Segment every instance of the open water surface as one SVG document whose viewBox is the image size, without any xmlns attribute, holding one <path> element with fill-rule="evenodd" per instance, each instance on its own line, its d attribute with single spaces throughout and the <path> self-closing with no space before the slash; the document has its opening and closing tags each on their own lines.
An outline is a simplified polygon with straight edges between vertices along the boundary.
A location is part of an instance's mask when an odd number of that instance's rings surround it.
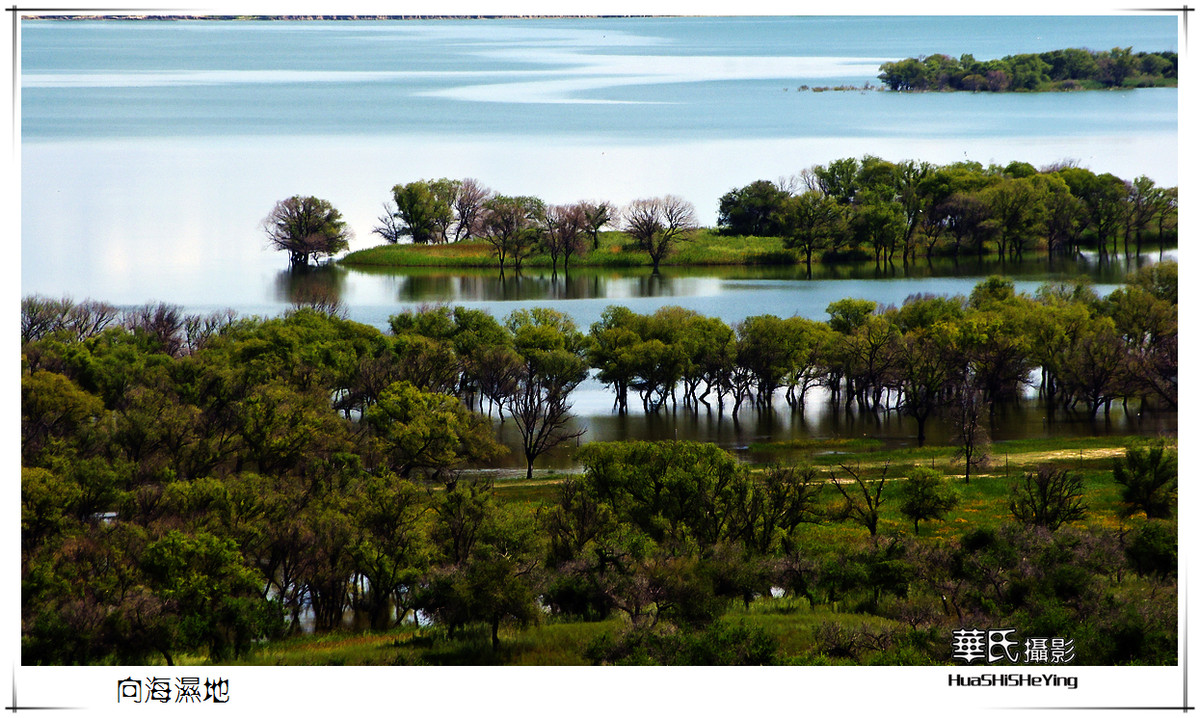
<svg viewBox="0 0 1200 718">
<path fill-rule="evenodd" d="M 517 308 L 551 304 L 587 327 L 609 303 L 623 302 L 642 313 L 673 303 L 733 322 L 757 313 L 824 318 L 827 303 L 850 295 L 896 305 L 913 293 L 965 294 L 989 273 L 1008 273 L 1025 292 L 1043 283 L 1087 274 L 1103 293 L 1122 280 L 1127 267 L 1085 259 L 1055 265 L 919 264 L 906 271 L 868 267 L 818 268 L 811 280 L 794 268 L 730 268 L 579 271 L 555 278 L 536 270 L 502 281 L 491 271 L 412 270 L 384 272 L 334 268 L 304 275 L 288 272 L 286 256 L 268 250 L 259 224 L 276 201 L 294 194 L 320 195 L 342 210 L 355 234 L 352 249 L 377 244 L 371 231 L 394 184 L 435 177 L 474 177 L 504 194 L 533 194 L 553 203 L 589 199 L 615 202 L 672 193 L 693 201 L 703 224 L 714 224 L 719 196 L 754 180 L 781 178 L 837 158 L 873 154 L 892 160 L 1050 163 L 1066 159 L 1129 179 L 1145 174 L 1164 186 L 1177 184 L 1178 91 L 1172 89 L 1036 94 L 902 94 L 862 90 L 812 93 L 800 87 L 875 84 L 880 62 L 936 52 L 985 58 L 1070 47 L 1178 50 L 1176 17 L 1167 15 L 1093 17 L 864 17 L 457 20 L 386 22 L 21 22 L 21 293 L 98 299 L 125 306 L 166 300 L 197 312 L 231 307 L 241 313 L 278 314 L 313 282 L 332 288 L 353 319 L 384 327 L 388 316 L 423 304 L 447 302 L 485 308 L 500 318 Z M 737 422 L 705 413 L 614 416 L 609 393 L 590 383 L 575 398 L 588 439 L 697 437 L 737 449 L 768 438 L 866 434 L 904 443 L 915 430 L 898 417 L 858 417 L 813 399 L 805 411 L 744 412 Z M 994 437 L 1174 429 L 1174 417 L 1048 420 L 1032 402 L 999 420 Z"/>
</svg>

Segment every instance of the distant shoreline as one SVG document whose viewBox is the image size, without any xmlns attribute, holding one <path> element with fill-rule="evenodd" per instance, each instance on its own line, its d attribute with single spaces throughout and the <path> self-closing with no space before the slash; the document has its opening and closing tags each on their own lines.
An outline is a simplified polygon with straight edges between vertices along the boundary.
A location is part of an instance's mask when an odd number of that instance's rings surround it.
<svg viewBox="0 0 1200 718">
<path fill-rule="evenodd" d="M 668 15 L 560 15 L 482 14 L 460 15 L 233 15 L 125 14 L 76 14 L 23 15 L 21 20 L 87 21 L 104 20 L 127 21 L 346 21 L 435 20 L 485 20 L 508 19 L 614 19 L 656 17 L 672 17 Z"/>
</svg>

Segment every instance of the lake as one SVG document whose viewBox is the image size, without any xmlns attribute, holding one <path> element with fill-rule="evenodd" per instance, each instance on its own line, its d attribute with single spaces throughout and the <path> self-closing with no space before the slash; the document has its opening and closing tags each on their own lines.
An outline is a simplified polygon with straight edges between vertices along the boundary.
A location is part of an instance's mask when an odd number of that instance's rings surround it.
<svg viewBox="0 0 1200 718">
<path fill-rule="evenodd" d="M 827 303 L 850 295 L 898 305 L 912 293 L 964 294 L 986 275 L 1003 271 L 1029 292 L 1042 282 L 1086 274 L 1105 292 L 1122 279 L 1126 267 L 1081 260 L 1063 264 L 923 266 L 878 276 L 871 267 L 818 269 L 810 280 L 793 268 L 730 268 L 580 271 L 556 279 L 536 271 L 502 281 L 491 272 L 424 270 L 388 272 L 335 268 L 307 276 L 290 273 L 285 256 L 267 249 L 260 223 L 277 200 L 299 193 L 325 197 L 343 212 L 355 234 L 352 250 L 375 245 L 373 228 L 393 185 L 425 178 L 474 177 L 503 194 L 534 194 L 552 203 L 589 199 L 621 203 L 671 193 L 693 201 L 703 224 L 715 224 L 719 196 L 757 179 L 777 179 L 838 158 L 873 154 L 891 160 L 1051 163 L 1067 159 L 1129 179 L 1143 174 L 1166 186 L 1178 183 L 1178 93 L 1175 89 L 1026 94 L 811 92 L 800 87 L 876 84 L 880 62 L 936 52 L 985 58 L 1070 47 L 1178 50 L 1176 16 L 1090 17 L 750 17 L 333 22 L 173 21 L 161 22 L 21 21 L 21 292 L 98 299 L 125 306 L 166 300 L 197 312 L 231 307 L 241 313 L 272 315 L 285 310 L 307 281 L 333 286 L 351 318 L 383 328 L 389 315 L 427 303 L 452 302 L 487 309 L 500 318 L 516 308 L 548 304 L 568 312 L 585 328 L 609 303 L 622 302 L 643 313 L 674 303 L 733 322 L 758 312 L 823 318 Z M 784 412 L 730 421 L 701 416 L 615 417 L 608 412 L 612 396 L 589 384 L 577 395 L 576 410 L 589 419 L 589 438 L 700 438 L 739 448 L 760 437 L 857 432 L 906 441 L 908 422 L 824 411 L 817 400 L 801 415 Z M 1049 430 L 1031 405 L 997 431 L 1004 436 Z M 1106 426 L 1054 423 L 1056 433 L 1130 429 L 1123 415 Z"/>
<path fill-rule="evenodd" d="M 259 224 L 277 200 L 300 193 L 326 198 L 341 210 L 355 234 L 352 250 L 377 244 L 372 229 L 393 184 L 434 177 L 474 177 L 501 193 L 538 195 L 550 203 L 590 199 L 625 203 L 639 197 L 678 194 L 694 202 L 703 224 L 714 224 L 720 195 L 757 179 L 775 179 L 833 159 L 870 153 L 892 160 L 1052 163 L 1066 158 L 1129 179 L 1145 174 L 1164 186 L 1177 184 L 1177 90 L 1022 94 L 801 92 L 799 86 L 873 84 L 882 61 L 933 52 L 991 57 L 1068 47 L 1177 50 L 1176 17 L 1166 16 L 673 18 L 401 21 L 394 22 L 30 21 L 21 22 L 22 291 L 135 304 L 153 301 L 279 312 L 274 283 L 287 258 L 268 249 Z"/>
</svg>

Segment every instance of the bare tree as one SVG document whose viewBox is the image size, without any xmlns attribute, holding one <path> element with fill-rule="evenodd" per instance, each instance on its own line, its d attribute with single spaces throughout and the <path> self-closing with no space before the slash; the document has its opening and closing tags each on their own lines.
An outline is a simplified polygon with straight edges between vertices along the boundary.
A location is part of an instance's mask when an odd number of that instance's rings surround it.
<svg viewBox="0 0 1200 718">
<path fill-rule="evenodd" d="M 840 520 L 851 520 L 864 526 L 873 538 L 877 533 L 879 518 L 879 508 L 883 499 L 884 484 L 889 465 L 885 463 L 880 477 L 873 482 L 863 479 L 860 472 L 849 467 L 845 463 L 839 466 L 849 475 L 861 494 L 861 500 L 852 496 L 838 479 L 834 478 L 832 482 L 835 488 L 842 496 L 845 502 L 836 518 Z"/>
<path fill-rule="evenodd" d="M 1082 477 L 1065 469 L 1055 469 L 1049 466 L 1041 466 L 1034 472 L 1025 473 L 1021 481 L 1013 484 L 1009 507 L 1015 519 L 1028 526 L 1042 526 L 1051 531 L 1057 530 L 1062 524 L 1081 520 L 1086 516 L 1087 506 L 1083 501 L 1084 486 Z"/>
<path fill-rule="evenodd" d="M 23 344 L 43 337 L 58 331 L 65 331 L 72 340 L 81 342 L 102 332 L 117 320 L 119 312 L 115 307 L 103 302 L 88 299 L 77 304 L 67 297 L 57 300 L 34 295 L 22 298 L 21 307 L 21 340 Z"/>
<path fill-rule="evenodd" d="M 236 320 L 236 313 L 231 308 L 204 315 L 187 315 L 184 319 L 184 350 L 188 353 L 192 353 L 201 349 L 212 338 L 231 326 Z"/>
<path fill-rule="evenodd" d="M 515 268 L 519 273 L 521 262 L 531 251 L 540 233 L 537 223 L 545 211 L 544 203 L 536 197 L 517 197 L 495 196 L 484 204 L 480 222 L 484 238 L 492 247 L 501 271 L 506 260 L 511 257 Z"/>
<path fill-rule="evenodd" d="M 950 404 L 951 444 L 957 447 L 954 458 L 963 460 L 965 467 L 965 483 L 969 484 L 972 468 L 985 468 L 989 460 L 987 450 L 990 442 L 987 427 L 987 418 L 991 413 L 983 392 L 972 375 L 965 379 Z"/>
<path fill-rule="evenodd" d="M 406 234 L 403 224 L 398 219 L 397 211 L 391 203 L 387 202 L 383 204 L 384 212 L 377 218 L 380 224 L 372 229 L 372 233 L 380 235 L 387 242 L 393 244 L 397 244 L 402 237 Z"/>
<path fill-rule="evenodd" d="M 552 261 L 552 271 L 556 274 L 559 257 L 563 259 L 564 269 L 568 269 L 569 259 L 573 254 L 580 254 L 584 250 L 583 235 L 587 224 L 586 211 L 582 204 L 549 206 L 543 215 L 544 231 L 542 235 L 542 244 Z"/>
<path fill-rule="evenodd" d="M 698 228 L 694 206 L 684 199 L 671 195 L 662 197 L 636 200 L 627 207 L 624 214 L 624 229 L 634 240 L 637 246 L 649 254 L 653 265 L 653 272 L 658 273 L 661 260 L 680 242 L 689 241 L 692 233 Z"/>
<path fill-rule="evenodd" d="M 186 345 L 186 337 L 185 333 L 187 317 L 183 314 L 180 306 L 163 303 L 156 304 L 147 304 L 140 307 L 124 310 L 121 324 L 131 332 L 143 331 L 156 340 L 161 351 L 172 356 L 181 356 Z"/>
<path fill-rule="evenodd" d="M 540 455 L 564 442 L 581 436 L 585 429 L 571 430 L 567 426 L 571 418 L 569 396 L 586 375 L 586 368 L 581 360 L 564 352 L 557 352 L 552 361 L 527 362 L 516 377 L 514 391 L 504 401 L 522 437 L 522 446 L 527 462 L 527 480 L 532 478 L 533 462 Z"/>
<path fill-rule="evenodd" d="M 494 192 L 475 179 L 467 178 L 460 181 L 453 202 L 453 206 L 456 217 L 456 223 L 453 236 L 455 241 L 468 240 L 477 234 L 479 229 L 478 222 L 485 203 L 494 196 Z"/>
</svg>

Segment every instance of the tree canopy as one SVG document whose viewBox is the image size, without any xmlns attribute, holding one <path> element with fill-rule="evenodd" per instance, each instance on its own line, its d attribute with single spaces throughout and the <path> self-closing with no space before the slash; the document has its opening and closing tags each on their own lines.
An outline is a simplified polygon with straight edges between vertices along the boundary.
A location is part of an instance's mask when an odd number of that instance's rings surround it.
<svg viewBox="0 0 1200 718">
<path fill-rule="evenodd" d="M 343 219 L 341 213 L 325 200 L 314 197 L 305 197 L 297 195 L 278 202 L 261 224 L 272 247 L 289 253 L 290 262 L 293 267 L 308 265 L 310 258 L 319 261 L 321 257 L 329 257 L 348 248 L 352 232 Z"/>
</svg>

